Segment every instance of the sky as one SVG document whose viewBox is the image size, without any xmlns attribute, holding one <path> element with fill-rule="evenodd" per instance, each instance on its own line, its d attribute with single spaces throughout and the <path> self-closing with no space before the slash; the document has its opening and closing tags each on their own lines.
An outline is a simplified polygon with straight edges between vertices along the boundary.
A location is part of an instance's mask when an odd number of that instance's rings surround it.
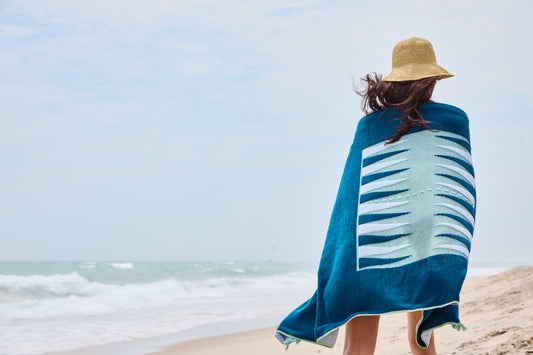
<svg viewBox="0 0 533 355">
<path fill-rule="evenodd" d="M 302 1 L 212 0 L 16 1 L 0 0 L 0 256 L 0 260 L 319 260 L 341 175 L 358 120 L 363 116 L 352 85 L 369 72 L 389 74 L 393 44 L 412 35 L 427 38 L 433 43 L 439 64 L 456 76 L 437 83 L 433 99 L 463 108 L 469 116 L 478 194 L 477 218 L 471 260 L 478 263 L 532 263 L 533 237 L 528 222 L 532 197 L 533 106 L 531 1 Z"/>
</svg>

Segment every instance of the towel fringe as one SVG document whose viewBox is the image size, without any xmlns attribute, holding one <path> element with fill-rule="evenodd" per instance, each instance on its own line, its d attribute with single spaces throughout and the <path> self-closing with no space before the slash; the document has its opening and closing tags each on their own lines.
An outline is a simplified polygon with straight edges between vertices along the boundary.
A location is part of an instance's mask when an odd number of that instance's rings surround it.
<svg viewBox="0 0 533 355">
<path fill-rule="evenodd" d="M 284 340 L 283 345 L 285 345 L 285 351 L 287 351 L 289 347 L 289 345 L 293 343 L 297 344 L 301 341 L 298 339 L 297 339 L 290 337 L 288 337 Z"/>
<path fill-rule="evenodd" d="M 452 324 L 452 326 L 455 330 L 459 331 L 463 330 L 461 331 L 465 331 L 467 330 L 467 326 L 466 328 L 462 323 L 455 323 L 457 324 Z"/>
<path fill-rule="evenodd" d="M 285 345 L 285 351 L 287 351 L 289 347 L 290 344 L 294 343 L 298 344 L 300 341 L 301 340 L 285 334 L 278 331 L 275 333 L 275 337 L 284 345 Z"/>
</svg>

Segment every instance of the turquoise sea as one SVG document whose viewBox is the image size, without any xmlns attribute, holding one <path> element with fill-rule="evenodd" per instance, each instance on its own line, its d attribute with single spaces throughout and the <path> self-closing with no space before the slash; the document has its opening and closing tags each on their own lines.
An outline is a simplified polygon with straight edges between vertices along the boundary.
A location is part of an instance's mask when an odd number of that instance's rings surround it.
<svg viewBox="0 0 533 355">
<path fill-rule="evenodd" d="M 193 328 L 209 324 L 266 317 L 280 317 L 292 307 L 303 301 L 313 292 L 316 282 L 316 267 L 310 263 L 236 262 L 186 262 L 70 261 L 66 262 L 0 262 L 0 354 L 35 354 L 50 351 L 66 350 L 86 346 L 146 338 L 187 331 Z"/>
<path fill-rule="evenodd" d="M 192 329 L 234 321 L 244 321 L 264 318 L 280 320 L 290 311 L 311 296 L 316 286 L 317 263 L 277 262 L 170 262 L 110 261 L 18 262 L 0 262 L 0 354 L 32 354 L 73 349 L 87 346 L 141 339 L 188 332 Z M 471 276 L 483 276 L 503 271 L 505 267 L 482 266 L 470 268 Z"/>
</svg>

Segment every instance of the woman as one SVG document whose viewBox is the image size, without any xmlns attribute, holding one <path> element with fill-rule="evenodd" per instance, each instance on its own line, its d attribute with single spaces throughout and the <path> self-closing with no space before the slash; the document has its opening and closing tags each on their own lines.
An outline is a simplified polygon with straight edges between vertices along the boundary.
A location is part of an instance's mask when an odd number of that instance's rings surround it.
<svg viewBox="0 0 533 355">
<path fill-rule="evenodd" d="M 334 345 L 339 327 L 346 324 L 345 354 L 374 354 L 380 314 L 407 312 L 409 342 L 413 354 L 436 354 L 433 330 L 448 323 L 457 329 L 465 329 L 458 317 L 459 294 L 466 272 L 473 232 L 476 202 L 475 182 L 470 149 L 468 118 L 463 111 L 455 107 L 430 101 L 436 80 L 454 76 L 437 64 L 432 44 L 423 38 L 411 37 L 398 43 L 393 50 L 391 73 L 383 79 L 378 75 L 367 75 L 363 80 L 367 87 L 359 94 L 363 97 L 362 108 L 368 114 L 360 120 L 346 164 L 331 219 L 318 273 L 318 286 L 314 295 L 284 319 L 277 330 L 276 337 L 286 345 L 303 340 L 330 347 Z"/>
</svg>

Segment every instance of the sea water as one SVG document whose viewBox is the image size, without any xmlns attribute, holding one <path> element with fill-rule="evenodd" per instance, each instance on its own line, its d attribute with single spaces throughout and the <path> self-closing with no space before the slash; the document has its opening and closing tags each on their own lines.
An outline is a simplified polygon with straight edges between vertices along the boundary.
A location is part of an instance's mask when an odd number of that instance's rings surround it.
<svg viewBox="0 0 533 355">
<path fill-rule="evenodd" d="M 265 317 L 279 317 L 311 296 L 316 286 L 316 266 L 311 263 L 235 262 L 122 262 L 83 261 L 79 262 L 0 262 L 0 354 L 34 354 L 78 348 L 86 346 L 153 337 L 167 334 L 183 332 L 199 326 L 216 323 Z"/>
<path fill-rule="evenodd" d="M 0 262 L 0 354 L 37 354 L 46 352 L 67 350 L 89 346 L 162 336 L 166 334 L 181 334 L 190 333 L 191 329 L 237 321 L 271 318 L 282 319 L 288 312 L 311 296 L 316 288 L 316 263 L 261 262 L 177 262 L 80 261 L 76 262 Z M 504 271 L 506 267 L 483 265 L 469 268 L 469 277 L 484 276 Z"/>
</svg>

